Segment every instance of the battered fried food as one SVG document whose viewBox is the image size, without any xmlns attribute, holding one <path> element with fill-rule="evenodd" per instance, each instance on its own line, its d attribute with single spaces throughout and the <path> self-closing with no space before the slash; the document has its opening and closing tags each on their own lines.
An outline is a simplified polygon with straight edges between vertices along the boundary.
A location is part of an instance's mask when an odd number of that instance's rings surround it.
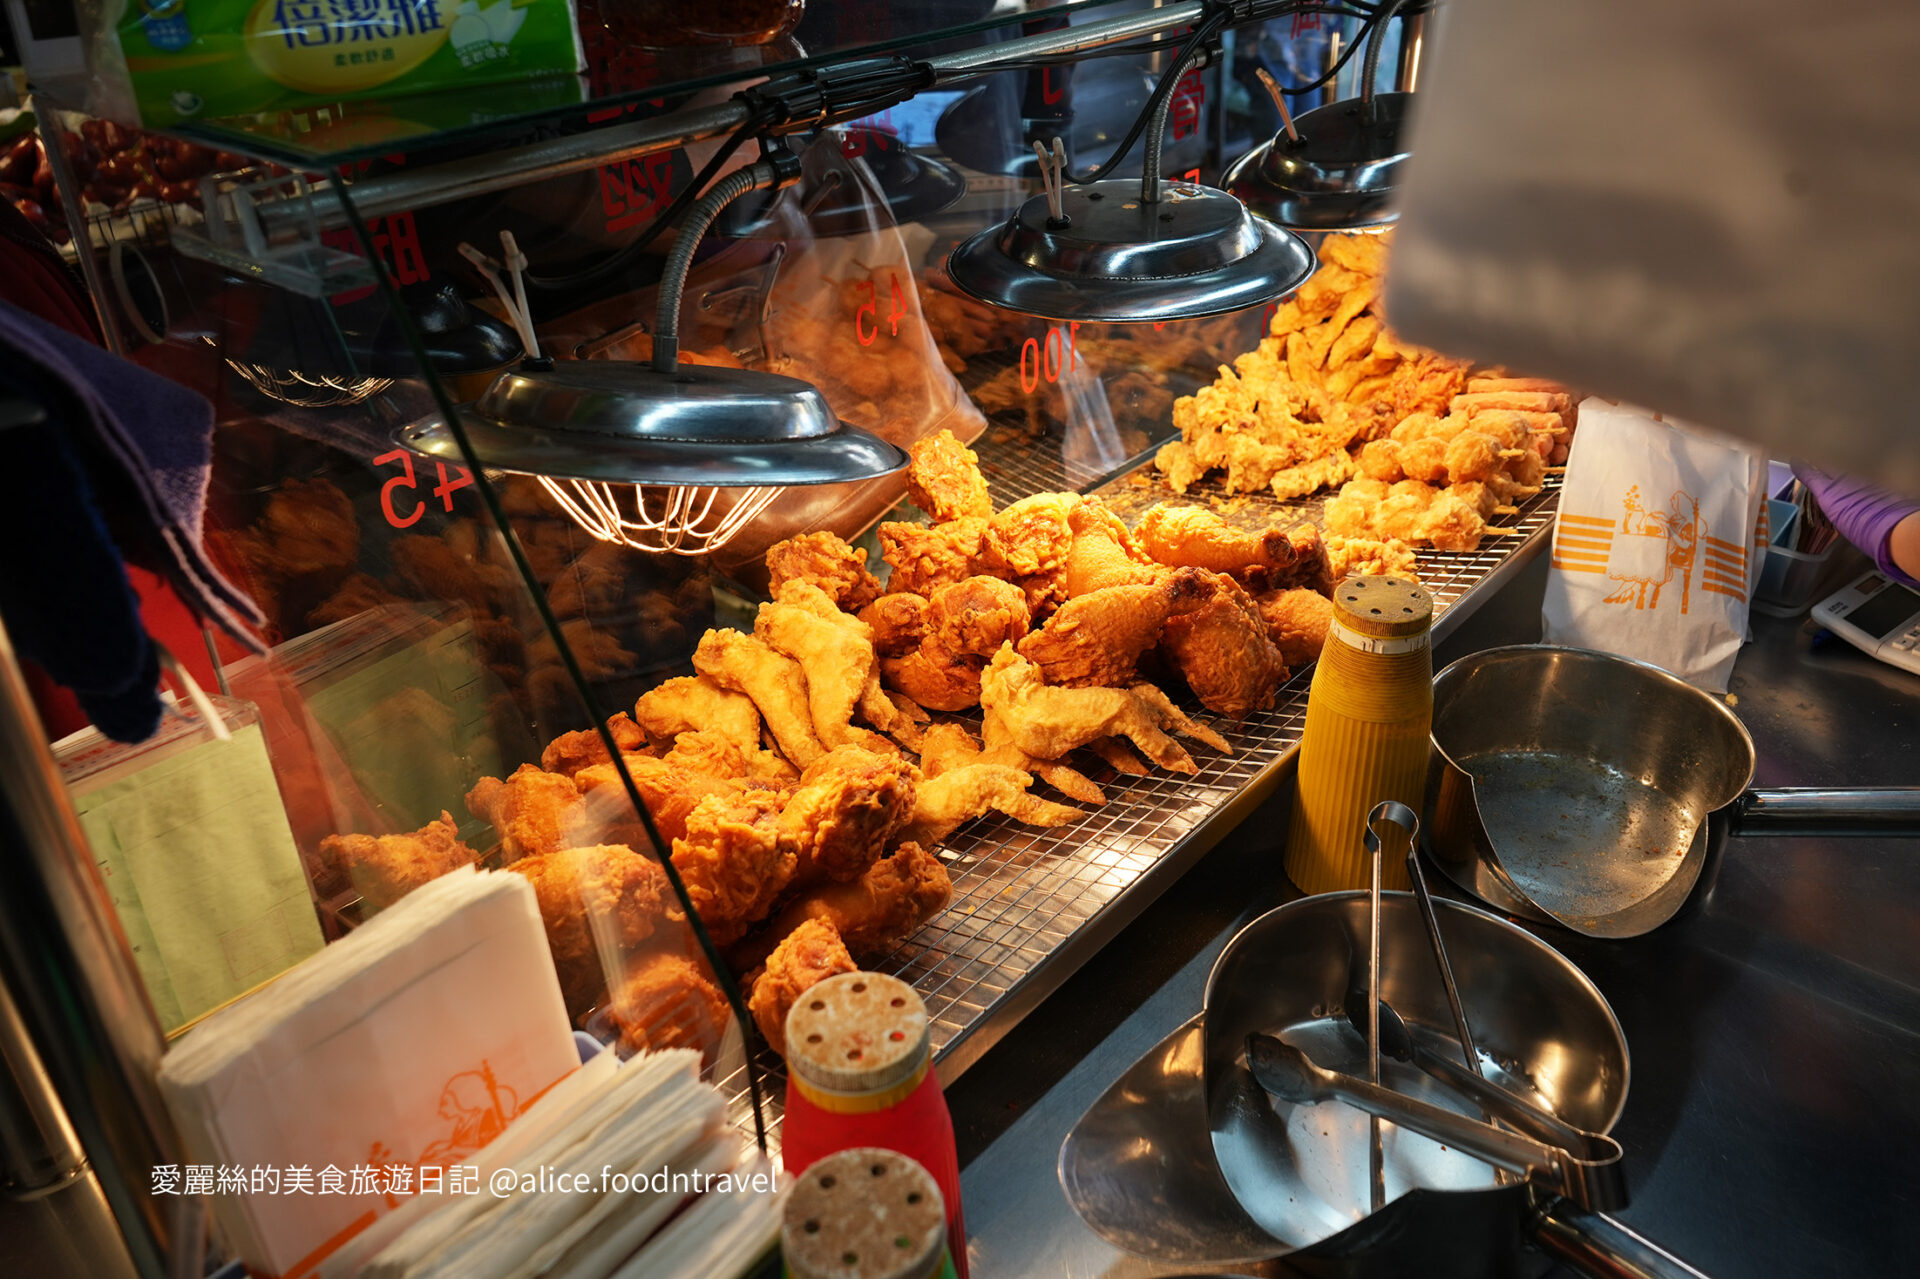
<svg viewBox="0 0 1920 1279">
<path fill-rule="evenodd" d="M 1447 489 L 1437 489 L 1419 480 L 1408 479 L 1389 486 L 1374 480 L 1354 480 L 1344 486 L 1337 497 L 1326 502 L 1322 518 L 1330 535 L 1378 540 L 1391 538 L 1410 543 L 1426 542 L 1443 551 L 1476 551 L 1484 535 L 1507 534 L 1515 531 L 1487 525 L 1475 505 Z"/>
<path fill-rule="evenodd" d="M 745 791 L 704 797 L 687 816 L 684 836 L 673 841 L 672 860 L 696 912 L 718 946 L 734 943 L 767 914 L 791 882 L 798 861 L 792 843 L 782 838 L 780 822 L 786 798 L 778 792 Z"/>
<path fill-rule="evenodd" d="M 981 702 L 986 711 L 986 739 L 1010 742 L 1034 758 L 1055 759 L 1098 738 L 1119 735 L 1128 738 L 1156 763 L 1175 772 L 1197 772 L 1192 757 L 1163 731 L 1166 726 L 1191 735 L 1196 726 L 1179 714 L 1156 688 L 1158 703 L 1136 691 L 1153 687 L 1139 684 L 1135 690 L 1104 688 L 1057 688 L 1046 686 L 1039 668 L 1007 645 L 996 654 L 983 676 Z"/>
<path fill-rule="evenodd" d="M 369 914 L 386 908 L 414 889 L 461 866 L 475 863 L 477 853 L 459 840 L 457 827 L 449 813 L 443 810 L 439 819 L 411 833 L 376 836 L 353 834 L 325 836 L 318 849 L 324 862 L 343 867 Z"/>
<path fill-rule="evenodd" d="M 856 878 L 881 855 L 914 813 L 916 789 L 915 768 L 899 757 L 852 747 L 841 747 L 821 757 L 804 772 L 778 819 L 781 838 L 790 842 L 797 859 L 791 883 L 795 889 L 825 880 L 844 882 Z"/>
<path fill-rule="evenodd" d="M 608 1009 L 610 1019 L 620 1032 L 622 1047 L 630 1052 L 653 1051 L 684 1047 L 698 1049 L 709 1066 L 714 1062 L 732 1016 L 726 997 L 700 964 L 683 954 L 668 950 L 652 950 L 635 958 L 615 990 Z"/>
<path fill-rule="evenodd" d="M 958 768 L 977 763 L 1003 765 L 1039 777 L 1071 798 L 1095 805 L 1105 804 L 1107 797 L 1098 785 L 1075 769 L 1055 761 L 1033 759 L 1009 742 L 997 742 L 983 749 L 961 724 L 949 722 L 932 726 L 926 731 L 921 748 L 921 767 L 924 777 L 931 779 Z"/>
<path fill-rule="evenodd" d="M 656 863 L 622 846 L 601 845 L 567 849 L 533 855 L 515 862 L 511 869 L 527 878 L 535 892 L 569 1014 L 576 1018 L 596 1003 L 605 986 L 601 952 L 595 938 L 603 939 L 611 957 L 627 953 L 652 936 L 671 897 L 664 872 Z"/>
<path fill-rule="evenodd" d="M 696 670 L 724 688 L 749 696 L 760 712 L 781 751 L 791 763 L 804 769 L 826 752 L 813 726 L 805 674 L 800 664 L 772 650 L 758 638 L 727 629 L 709 630 L 703 637 L 692 659 Z"/>
<path fill-rule="evenodd" d="M 1145 552 L 1160 564 L 1192 567 L 1232 576 L 1244 585 L 1274 580 L 1295 573 L 1312 552 L 1312 543 L 1274 524 L 1259 532 L 1235 528 L 1206 507 L 1164 502 L 1147 510 L 1133 532 Z"/>
<path fill-rule="evenodd" d="M 974 763 L 955 768 L 921 782 L 917 789 L 911 823 L 902 831 L 901 839 L 925 845 L 937 845 L 962 824 L 991 810 L 1001 811 L 1024 824 L 1046 827 L 1066 824 L 1085 814 L 1081 810 L 1043 800 L 1028 793 L 1033 777 L 1024 771 L 998 764 Z"/>
<path fill-rule="evenodd" d="M 936 523 L 967 517 L 990 517 L 994 512 L 986 481 L 979 471 L 977 455 L 960 442 L 949 429 L 944 429 L 915 443 L 910 447 L 911 463 L 906 479 L 908 497 Z"/>
<path fill-rule="evenodd" d="M 969 517 L 932 525 L 898 522 L 881 523 L 878 532 L 883 558 L 892 568 L 886 590 L 928 596 L 940 586 L 956 583 L 980 571 L 988 520 L 981 517 Z"/>
<path fill-rule="evenodd" d="M 1269 592 L 1258 596 L 1256 601 L 1269 632 L 1284 661 L 1291 667 L 1298 668 L 1316 660 L 1323 649 L 1333 613 L 1332 600 L 1316 591 L 1301 589 Z"/>
<path fill-rule="evenodd" d="M 866 567 L 867 551 L 862 548 L 855 548 L 829 530 L 795 536 L 776 544 L 768 550 L 765 560 L 770 573 L 769 594 L 777 598 L 787 581 L 806 581 L 819 588 L 841 608 L 857 613 L 881 594 L 879 581 Z"/>
<path fill-rule="evenodd" d="M 1073 537 L 1069 514 L 1086 500 L 1078 494 L 1063 492 L 1047 492 L 1032 495 L 1012 504 L 987 521 L 984 559 L 992 571 L 1013 579 L 1035 576 L 1062 568 Z"/>
<path fill-rule="evenodd" d="M 754 635 L 778 653 L 800 664 L 804 675 L 813 729 L 819 741 L 829 749 L 854 743 L 862 737 L 850 724 L 864 691 L 877 672 L 877 661 L 870 628 L 850 614 L 839 613 L 820 588 L 804 582 L 783 583 L 781 596 L 759 608 Z"/>
<path fill-rule="evenodd" d="M 775 916 L 767 932 L 772 937 L 788 937 L 810 919 L 831 924 L 853 956 L 880 957 L 939 911 L 951 897 L 952 883 L 945 866 L 919 842 L 907 841 L 870 866 L 855 881 L 824 886 L 798 896 Z"/>
<path fill-rule="evenodd" d="M 584 767 L 610 762 L 611 757 L 598 730 L 588 729 L 562 734 L 549 743 L 542 753 L 541 766 L 544 770 L 571 778 Z M 642 753 L 648 745 L 647 738 L 640 725 L 624 713 L 618 713 L 608 719 L 607 726 L 622 753 Z"/>
<path fill-rule="evenodd" d="M 1027 597 L 1018 587 L 997 578 L 978 576 L 936 590 L 921 616 L 922 638 L 916 651 L 881 663 L 885 683 L 929 710 L 958 711 L 978 704 L 980 675 L 989 656 L 1004 642 L 1017 641 L 1028 633 Z"/>
<path fill-rule="evenodd" d="M 918 649 L 925 634 L 926 597 L 900 592 L 883 595 L 858 613 L 859 619 L 870 627 L 877 656 L 883 658 L 899 657 Z"/>
<path fill-rule="evenodd" d="M 1155 645 L 1172 618 L 1203 606 L 1215 592 L 1209 576 L 1189 567 L 1167 575 L 1154 585 L 1109 587 L 1067 600 L 1038 631 L 1031 632 L 1016 645 L 1021 655 L 1039 665 L 1047 684 L 1069 687 L 1130 685 L 1141 654 Z"/>
<path fill-rule="evenodd" d="M 1276 687 L 1288 676 L 1287 666 L 1269 635 L 1266 621 L 1244 588 L 1225 574 L 1214 574 L 1211 598 L 1199 608 L 1168 618 L 1161 647 L 1204 706 L 1239 721 L 1253 710 L 1271 707 Z"/>
<path fill-rule="evenodd" d="M 1112 586 L 1150 585 L 1165 575 L 1164 561 L 1158 562 L 1139 546 L 1134 536 L 1114 513 L 1098 502 L 1085 502 L 1069 511 L 1069 525 L 1073 538 L 1060 577 L 1068 599 Z"/>
<path fill-rule="evenodd" d="M 675 749 L 664 756 L 624 755 L 623 760 L 662 839 L 670 845 L 685 834 L 687 820 L 698 804 L 709 796 L 734 794 L 747 789 L 779 788 L 779 782 L 751 780 L 745 757 L 725 738 L 714 732 L 695 732 L 676 737 Z M 644 842 L 632 830 L 639 824 L 614 765 L 609 763 L 583 768 L 573 779 L 588 802 L 585 810 L 573 813 L 563 829 L 564 842 L 607 842 L 614 832 L 636 843 Z"/>
<path fill-rule="evenodd" d="M 783 937 L 766 959 L 765 968 L 753 983 L 748 1004 L 753 1019 L 771 1048 L 785 1056 L 784 1028 L 788 1014 L 804 992 L 829 977 L 858 970 L 842 938 L 829 917 L 806 917 Z"/>
<path fill-rule="evenodd" d="M 1335 581 L 1353 574 L 1406 576 L 1417 580 L 1417 559 L 1414 550 L 1398 539 L 1379 540 L 1336 536 L 1324 539 L 1332 577 Z"/>
<path fill-rule="evenodd" d="M 634 707 L 634 718 L 655 746 L 670 742 L 681 733 L 700 729 L 722 733 L 744 753 L 760 746 L 761 717 L 752 699 L 743 693 L 731 691 L 705 675 L 672 678 L 639 697 Z"/>
<path fill-rule="evenodd" d="M 559 774 L 545 772 L 535 765 L 523 764 L 504 781 L 490 777 L 481 778 L 465 797 L 470 813 L 490 823 L 500 836 L 503 853 L 508 861 L 557 851 L 569 843 L 568 830 L 582 808 L 580 793 L 573 780 Z"/>
</svg>

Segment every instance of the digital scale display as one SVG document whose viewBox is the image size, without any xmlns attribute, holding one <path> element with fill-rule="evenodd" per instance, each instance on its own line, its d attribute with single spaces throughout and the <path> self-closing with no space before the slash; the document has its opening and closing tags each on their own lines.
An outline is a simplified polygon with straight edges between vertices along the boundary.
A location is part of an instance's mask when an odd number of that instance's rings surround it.
<svg viewBox="0 0 1920 1279">
<path fill-rule="evenodd" d="M 1862 582 L 1855 588 L 1867 593 L 1880 592 L 1850 613 L 1848 619 L 1851 623 L 1875 638 L 1886 638 L 1920 611 L 1920 593 L 1896 584 L 1881 590 L 1882 582 L 1877 578 L 1872 584 Z"/>
</svg>

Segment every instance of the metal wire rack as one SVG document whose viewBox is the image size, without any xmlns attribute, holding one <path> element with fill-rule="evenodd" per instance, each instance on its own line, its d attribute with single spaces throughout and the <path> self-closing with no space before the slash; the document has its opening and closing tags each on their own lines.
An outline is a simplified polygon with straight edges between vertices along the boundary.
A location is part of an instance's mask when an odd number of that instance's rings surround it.
<svg viewBox="0 0 1920 1279">
<path fill-rule="evenodd" d="M 1274 706 L 1236 725 L 1214 720 L 1234 750 L 1227 756 L 1192 742 L 1196 773 L 1124 776 L 1089 768 L 1109 800 L 1069 825 L 1040 831 L 994 813 L 963 826 L 938 851 L 954 882 L 953 898 L 938 916 L 870 967 L 909 980 L 927 1003 L 937 1070 L 943 1080 L 954 1079 L 1169 883 L 1185 865 L 1241 816 L 1233 808 L 1277 784 L 1282 761 L 1301 739 L 1312 666 L 1297 671 L 1277 692 Z M 1474 553 L 1419 552 L 1419 574 L 1436 600 L 1436 639 L 1464 619 L 1504 573 L 1541 547 L 1551 528 L 1559 497 L 1559 478 L 1502 522 L 1519 535 L 1488 537 Z M 974 446 L 996 496 L 1003 503 L 1037 492 L 1073 487 L 1058 451 L 1030 441 L 995 442 L 990 434 Z M 1235 497 L 1204 483 L 1184 498 L 1210 504 L 1231 522 L 1260 527 L 1289 514 L 1318 523 L 1324 498 L 1281 502 L 1265 496 Z M 1176 498 L 1144 459 L 1092 490 L 1130 521 L 1155 501 Z M 771 1140 L 777 1140 L 784 1077 L 779 1060 L 769 1055 L 761 1063 L 770 1086 L 763 1105 Z M 743 1071 L 721 1081 L 732 1097 L 736 1121 L 750 1127 Z"/>
</svg>

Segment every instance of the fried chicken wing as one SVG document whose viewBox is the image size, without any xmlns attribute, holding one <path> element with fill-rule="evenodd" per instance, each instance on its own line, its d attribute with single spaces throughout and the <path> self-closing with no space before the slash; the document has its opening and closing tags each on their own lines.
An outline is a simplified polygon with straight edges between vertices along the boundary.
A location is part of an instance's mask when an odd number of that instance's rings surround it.
<svg viewBox="0 0 1920 1279">
<path fill-rule="evenodd" d="M 546 772 L 534 765 L 523 764 L 505 780 L 489 777 L 482 778 L 466 796 L 468 811 L 491 824 L 500 836 L 502 849 L 508 861 L 553 852 L 567 845 L 567 829 L 581 808 L 581 795 L 573 780 L 565 776 Z"/>
<path fill-rule="evenodd" d="M 988 741 L 1009 741 L 1027 754 L 1042 759 L 1055 759 L 1098 738 L 1118 735 L 1127 737 L 1156 763 L 1175 772 L 1197 772 L 1192 757 L 1162 730 L 1174 722 L 1163 709 L 1132 690 L 1104 688 L 1056 688 L 1046 685 L 1038 667 L 1007 645 L 996 654 L 983 676 L 982 695 Z"/>
<path fill-rule="evenodd" d="M 884 559 L 892 568 L 886 589 L 890 592 L 904 592 L 928 597 L 940 586 L 960 582 L 980 570 L 988 522 L 984 517 L 968 517 L 932 525 L 898 522 L 881 523 L 878 533 Z"/>
<path fill-rule="evenodd" d="M 798 859 L 790 842 L 782 839 L 779 821 L 786 799 L 778 792 L 745 791 L 704 797 L 688 815 L 684 835 L 673 842 L 672 861 L 688 893 L 688 898 L 717 945 L 729 946 L 767 915 L 792 878 Z"/>
<path fill-rule="evenodd" d="M 914 767 L 899 757 L 845 746 L 824 755 L 804 772 L 778 820 L 782 838 L 790 841 L 797 859 L 792 885 L 799 888 L 824 880 L 844 882 L 858 877 L 884 850 L 913 815 L 917 782 Z"/>
<path fill-rule="evenodd" d="M 1203 606 L 1215 592 L 1207 574 L 1195 569 L 1180 569 L 1153 585 L 1109 587 L 1070 599 L 1057 610 L 1040 630 L 1030 633 L 1016 645 L 1020 654 L 1040 666 L 1047 683 L 1058 686 L 1113 686 L 1131 683 L 1139 657 L 1158 642 L 1171 617 Z"/>
<path fill-rule="evenodd" d="M 1046 827 L 1066 824 L 1083 815 L 1081 810 L 1043 800 L 1028 793 L 1033 777 L 1022 770 L 998 764 L 974 763 L 954 768 L 922 782 L 917 789 L 912 821 L 902 832 L 902 839 L 925 845 L 938 844 L 965 822 L 995 809 L 1025 824 Z"/>
<path fill-rule="evenodd" d="M 664 872 L 652 861 L 623 846 L 588 846 L 532 855 L 514 863 L 510 869 L 526 877 L 534 889 L 569 1013 L 576 1018 L 595 1004 L 606 987 L 598 938 L 615 954 L 623 954 L 650 938 L 663 917 L 670 893 Z"/>
<path fill-rule="evenodd" d="M 1060 578 L 1069 600 L 1109 586 L 1150 585 L 1164 575 L 1164 567 L 1138 545 L 1134 536 L 1113 512 L 1098 502 L 1084 502 L 1069 513 L 1069 526 L 1074 536 Z"/>
<path fill-rule="evenodd" d="M 320 842 L 319 851 L 323 861 L 343 868 L 369 913 L 387 908 L 418 887 L 461 866 L 475 863 L 477 853 L 459 840 L 457 827 L 449 812 L 443 811 L 439 819 L 411 833 L 376 836 L 353 834 L 325 836 Z"/>
<path fill-rule="evenodd" d="M 1332 600 L 1316 591 L 1305 589 L 1266 592 L 1255 599 L 1268 628 L 1268 632 L 1286 664 L 1295 669 L 1317 660 L 1324 646 L 1333 611 Z"/>
<path fill-rule="evenodd" d="M 563 734 L 555 738 L 542 752 L 541 768 L 570 778 L 582 769 L 591 765 L 611 762 L 611 758 L 598 730 L 588 729 Z M 622 753 L 642 753 L 649 743 L 640 725 L 624 713 L 618 713 L 608 719 L 607 726 Z"/>
<path fill-rule="evenodd" d="M 696 670 L 724 688 L 749 696 L 760 712 L 782 753 L 795 765 L 804 769 L 826 752 L 814 728 L 805 674 L 799 663 L 772 650 L 758 638 L 725 628 L 707 631 L 692 658 Z"/>
<path fill-rule="evenodd" d="M 653 950 L 634 959 L 613 994 L 608 1010 L 610 1019 L 620 1032 L 622 1046 L 630 1052 L 655 1051 L 685 1047 L 699 1050 L 708 1065 L 715 1060 L 731 1019 L 731 1009 L 723 992 L 701 965 L 685 955 L 669 950 Z"/>
<path fill-rule="evenodd" d="M 838 613 L 832 618 L 817 610 L 835 608 L 819 588 L 803 582 L 786 583 L 779 598 L 760 607 L 754 634 L 770 648 L 800 664 L 803 668 L 813 729 L 820 742 L 828 748 L 851 744 L 858 738 L 850 722 L 878 665 L 869 627 L 850 614 Z"/>
<path fill-rule="evenodd" d="M 1098 785 L 1075 769 L 1055 761 L 1033 759 L 1009 742 L 996 742 L 983 749 L 961 724 L 949 722 L 933 726 L 925 732 L 921 749 L 921 767 L 925 778 L 933 778 L 958 768 L 977 763 L 1003 765 L 1039 777 L 1073 799 L 1096 805 L 1104 804 L 1107 797 Z"/>
<path fill-rule="evenodd" d="M 706 675 L 671 678 L 638 698 L 633 717 L 655 745 L 670 742 L 681 733 L 698 729 L 720 732 L 744 752 L 760 746 L 761 717 L 751 697 L 725 688 Z"/>
<path fill-rule="evenodd" d="M 994 513 L 986 482 L 979 470 L 977 456 L 954 436 L 950 430 L 944 428 L 935 434 L 914 443 L 910 448 L 911 462 L 906 481 L 908 497 L 936 523 L 967 517 L 990 517 Z"/>
<path fill-rule="evenodd" d="M 819 588 L 841 608 L 854 613 L 868 605 L 882 593 L 878 580 L 866 567 L 867 551 L 852 546 L 831 531 L 820 531 L 796 536 L 776 544 L 767 551 L 766 562 L 770 576 L 769 593 L 777 598 L 787 581 L 806 581 Z"/>
<path fill-rule="evenodd" d="M 765 967 L 752 984 L 748 1006 L 753 1019 L 770 1046 L 784 1057 L 785 1049 L 784 1033 L 786 1018 L 803 993 L 829 977 L 858 970 L 845 943 L 829 917 L 808 916 L 787 932 L 766 958 Z"/>
<path fill-rule="evenodd" d="M 1204 706 L 1238 721 L 1254 710 L 1271 707 L 1277 686 L 1288 676 L 1286 665 L 1268 632 L 1266 621 L 1246 591 L 1229 576 L 1215 574 L 1212 597 L 1203 606 L 1167 619 L 1161 647 Z"/>
</svg>

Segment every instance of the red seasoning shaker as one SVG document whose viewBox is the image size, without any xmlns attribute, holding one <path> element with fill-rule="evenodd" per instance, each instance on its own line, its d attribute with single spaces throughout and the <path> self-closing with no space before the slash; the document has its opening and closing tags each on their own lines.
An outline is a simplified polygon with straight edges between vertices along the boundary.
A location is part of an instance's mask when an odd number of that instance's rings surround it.
<svg viewBox="0 0 1920 1279">
<path fill-rule="evenodd" d="M 908 984 L 890 976 L 860 972 L 836 975 L 809 988 L 790 1011 L 786 1025 L 788 1080 L 783 1136 L 783 1165 L 795 1178 L 823 1157 L 851 1148 L 880 1147 L 908 1156 L 933 1176 L 945 1203 L 949 1249 L 959 1278 L 967 1279 L 967 1268 L 957 1155 L 950 1113 L 931 1068 L 929 1019 L 923 1002 Z"/>
</svg>

